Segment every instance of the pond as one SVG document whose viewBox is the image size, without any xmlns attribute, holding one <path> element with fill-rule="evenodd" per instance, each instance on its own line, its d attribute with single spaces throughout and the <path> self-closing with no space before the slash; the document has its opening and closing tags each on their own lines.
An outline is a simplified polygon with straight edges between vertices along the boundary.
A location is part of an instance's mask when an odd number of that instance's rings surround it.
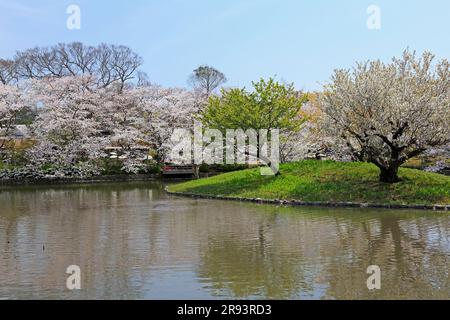
<svg viewBox="0 0 450 320">
<path fill-rule="evenodd" d="M 384 299 L 417 298 L 450 299 L 450 214 L 445 212 L 307 208 L 292 208 L 234 202 L 192 199 L 167 195 L 162 182 L 141 182 L 91 185 L 12 187 L 0 190 L 0 299 L 235 299 Z M 66 270 L 72 264 L 81 268 L 81 290 L 66 289 Z M 381 271 L 381 290 L 367 290 L 367 267 L 378 265 Z"/>
</svg>

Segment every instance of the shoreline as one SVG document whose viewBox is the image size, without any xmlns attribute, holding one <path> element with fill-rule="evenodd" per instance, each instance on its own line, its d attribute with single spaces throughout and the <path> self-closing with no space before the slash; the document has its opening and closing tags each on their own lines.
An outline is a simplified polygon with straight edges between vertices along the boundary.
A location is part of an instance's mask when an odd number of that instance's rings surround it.
<svg viewBox="0 0 450 320">
<path fill-rule="evenodd" d="M 365 203 L 343 202 L 307 202 L 296 200 L 263 199 L 259 198 L 250 198 L 236 197 L 220 196 L 196 194 L 187 192 L 174 192 L 169 190 L 169 185 L 164 188 L 166 193 L 170 195 L 195 198 L 199 199 L 222 200 L 227 201 L 246 202 L 260 204 L 280 205 L 284 206 L 303 207 L 312 207 L 345 208 L 368 208 L 391 209 L 409 209 L 429 211 L 437 211 L 446 212 L 450 211 L 450 204 L 444 205 L 425 205 L 413 204 L 409 205 L 403 204 L 385 204 Z"/>
<path fill-rule="evenodd" d="M 159 173 L 154 173 L 152 174 L 135 174 L 137 175 L 127 174 L 111 175 L 97 176 L 82 178 L 67 178 L 39 179 L 4 180 L 0 180 L 0 188 L 5 187 L 14 187 L 40 185 L 59 185 L 82 184 L 93 184 L 109 182 L 134 182 L 157 181 L 181 181 L 192 180 L 192 177 L 185 177 L 181 176 L 177 177 L 165 177 Z M 200 177 L 203 178 L 209 177 L 219 174 L 212 172 L 210 173 L 200 173 Z"/>
<path fill-rule="evenodd" d="M 83 178 L 65 178 L 43 179 L 32 179 L 10 180 L 0 180 L 0 188 L 5 187 L 43 185 L 58 185 L 81 184 L 92 184 L 108 182 L 123 182 L 146 181 L 152 181 L 164 178 L 159 174 L 141 174 L 139 175 L 118 175 L 102 176 L 98 176 Z"/>
</svg>

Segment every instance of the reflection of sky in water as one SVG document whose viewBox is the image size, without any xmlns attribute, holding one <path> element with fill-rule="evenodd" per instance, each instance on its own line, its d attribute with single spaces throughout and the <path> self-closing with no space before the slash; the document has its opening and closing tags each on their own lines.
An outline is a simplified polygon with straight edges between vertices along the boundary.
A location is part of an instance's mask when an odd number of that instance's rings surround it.
<svg viewBox="0 0 450 320">
<path fill-rule="evenodd" d="M 192 266 L 181 266 L 168 270 L 167 269 L 163 270 L 154 270 L 154 272 L 159 274 L 157 278 L 152 278 L 151 281 L 142 283 L 140 289 L 143 293 L 143 299 L 151 299 L 156 296 L 160 299 L 166 300 L 175 299 L 189 300 L 190 299 L 209 299 L 214 298 L 208 292 L 207 283 L 203 283 L 201 279 L 197 279 L 195 272 L 192 270 Z M 139 280 L 135 283 L 139 285 Z M 222 297 L 215 297 L 218 299 Z"/>
<path fill-rule="evenodd" d="M 450 299 L 449 257 L 450 253 L 450 215 L 446 213 L 347 209 L 289 208 L 243 203 L 199 200 L 167 196 L 160 183 L 138 183 L 132 184 L 50 187 L 30 187 L 0 191 L 0 298 L 52 298 L 181 299 L 250 298 L 336 299 L 425 298 Z M 66 267 L 77 263 L 82 269 L 82 291 L 72 292 L 65 289 Z M 368 293 L 366 268 L 373 263 L 382 268 L 382 291 Z"/>
<path fill-rule="evenodd" d="M 430 226 L 430 228 L 427 232 L 427 241 L 426 241 L 430 246 L 434 247 L 439 250 L 446 251 L 450 253 L 450 235 L 444 236 L 442 236 L 444 231 L 442 227 L 440 226 Z"/>
</svg>

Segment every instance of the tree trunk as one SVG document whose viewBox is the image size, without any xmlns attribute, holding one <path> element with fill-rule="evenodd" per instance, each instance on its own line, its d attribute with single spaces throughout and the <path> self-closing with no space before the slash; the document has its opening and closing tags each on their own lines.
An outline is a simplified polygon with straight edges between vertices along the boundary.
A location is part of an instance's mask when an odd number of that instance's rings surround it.
<svg viewBox="0 0 450 320">
<path fill-rule="evenodd" d="M 195 179 L 199 179 L 200 178 L 200 174 L 199 169 L 200 169 L 199 165 L 193 165 L 194 171 L 194 177 Z"/>
<path fill-rule="evenodd" d="M 395 183 L 400 181 L 399 177 L 398 179 L 398 174 L 399 166 L 393 165 L 389 166 L 391 167 L 384 168 L 380 168 L 380 182 L 391 183 Z"/>
</svg>

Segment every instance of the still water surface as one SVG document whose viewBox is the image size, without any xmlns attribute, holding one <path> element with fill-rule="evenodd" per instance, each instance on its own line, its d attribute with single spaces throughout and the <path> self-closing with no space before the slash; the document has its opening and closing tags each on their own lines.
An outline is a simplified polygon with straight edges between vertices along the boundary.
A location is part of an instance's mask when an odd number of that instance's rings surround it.
<svg viewBox="0 0 450 320">
<path fill-rule="evenodd" d="M 418 211 L 402 211 L 343 209 L 289 208 L 245 203 L 189 199 L 166 195 L 163 184 L 158 182 L 72 186 L 18 187 L 0 190 L 0 299 L 97 299 L 205 299 L 226 298 L 327 299 L 349 299 L 450 298 L 450 214 Z M 70 265 L 79 265 L 82 272 L 82 291 L 70 291 L 66 289 L 66 268 Z M 382 271 L 382 290 L 369 292 L 366 283 L 367 277 L 366 270 L 369 265 L 379 265 Z"/>
</svg>

